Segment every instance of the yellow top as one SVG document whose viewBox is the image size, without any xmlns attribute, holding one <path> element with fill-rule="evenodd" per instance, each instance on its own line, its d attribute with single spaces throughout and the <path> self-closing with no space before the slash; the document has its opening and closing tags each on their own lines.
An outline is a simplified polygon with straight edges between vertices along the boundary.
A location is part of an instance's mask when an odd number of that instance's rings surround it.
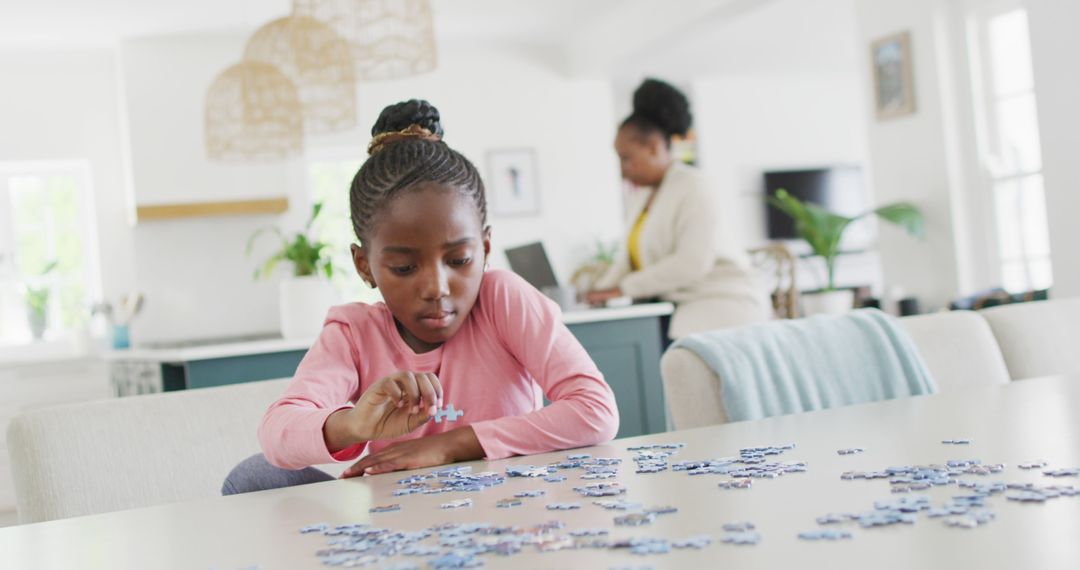
<svg viewBox="0 0 1080 570">
<path fill-rule="evenodd" d="M 631 270 L 636 272 L 641 268 L 640 255 L 640 233 L 648 212 L 648 208 L 644 208 L 629 233 L 628 242 Z"/>
</svg>

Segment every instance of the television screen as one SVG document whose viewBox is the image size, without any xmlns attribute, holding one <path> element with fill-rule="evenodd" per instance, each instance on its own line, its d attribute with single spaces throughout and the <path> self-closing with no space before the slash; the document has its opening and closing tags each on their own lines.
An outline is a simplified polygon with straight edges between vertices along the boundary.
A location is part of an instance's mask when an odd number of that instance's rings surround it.
<svg viewBox="0 0 1080 570">
<path fill-rule="evenodd" d="M 861 169 L 855 165 L 826 168 L 782 171 L 770 171 L 764 173 L 764 188 L 767 195 L 773 195 L 777 189 L 784 189 L 793 196 L 805 202 L 814 203 L 838 214 L 851 216 L 859 214 L 864 210 L 866 202 L 862 181 Z M 766 226 L 769 239 L 794 239 L 799 237 L 795 230 L 794 221 L 783 212 L 770 205 L 766 208 L 767 212 Z"/>
</svg>

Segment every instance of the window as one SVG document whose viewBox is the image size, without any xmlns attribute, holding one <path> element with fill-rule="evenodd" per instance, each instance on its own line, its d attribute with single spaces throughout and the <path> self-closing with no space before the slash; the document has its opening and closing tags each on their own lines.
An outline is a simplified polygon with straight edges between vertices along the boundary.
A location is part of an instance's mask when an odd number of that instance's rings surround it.
<svg viewBox="0 0 1080 570">
<path fill-rule="evenodd" d="M 372 303 L 382 300 L 378 291 L 370 288 L 356 275 L 350 251 L 350 245 L 357 242 L 351 222 L 349 195 L 352 179 L 362 163 L 360 159 L 332 157 L 311 160 L 308 164 L 308 187 L 312 202 L 323 202 L 320 219 L 315 228 L 315 237 L 329 244 L 333 254 L 333 261 L 336 269 L 332 281 L 345 300 Z"/>
<path fill-rule="evenodd" d="M 1041 153 L 1027 17 L 1026 10 L 1014 8 L 997 9 L 974 19 L 970 27 L 975 75 L 975 88 L 981 162 L 988 175 L 998 244 L 996 250 L 1002 286 L 1011 292 L 1050 288 L 1052 283 L 1051 258 L 1043 184 Z"/>
<path fill-rule="evenodd" d="M 30 163 L 0 163 L 0 344 L 24 344 L 34 339 L 33 330 L 44 324 L 44 339 L 56 339 L 88 323 L 91 301 L 101 297 L 95 229 L 88 162 L 34 162 Z M 35 290 L 44 307 L 42 311 L 31 311 L 31 297 Z M 41 315 L 44 319 L 35 326 L 32 312 Z"/>
</svg>

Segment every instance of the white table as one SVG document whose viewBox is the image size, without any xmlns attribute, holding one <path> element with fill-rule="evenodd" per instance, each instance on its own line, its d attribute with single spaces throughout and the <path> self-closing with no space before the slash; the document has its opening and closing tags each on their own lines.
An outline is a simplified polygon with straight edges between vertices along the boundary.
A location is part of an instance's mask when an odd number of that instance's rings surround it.
<svg viewBox="0 0 1080 570">
<path fill-rule="evenodd" d="M 601 568 L 650 565 L 659 568 L 883 568 L 1077 568 L 1080 562 L 1080 497 L 1064 497 L 1039 505 L 1019 504 L 995 495 L 988 504 L 998 519 L 974 530 L 950 528 L 920 513 L 917 524 L 868 529 L 849 526 L 855 538 L 836 542 L 804 542 L 796 533 L 820 528 L 814 518 L 829 512 L 865 512 L 877 500 L 905 496 L 890 494 L 888 480 L 843 481 L 840 472 L 976 458 L 1009 464 L 1002 474 L 975 480 L 1080 485 L 1078 478 L 1054 479 L 1015 467 L 1019 463 L 1045 458 L 1054 467 L 1080 467 L 1080 377 L 1057 377 L 941 395 L 914 398 L 622 440 L 582 452 L 625 459 L 618 480 L 630 489 L 625 498 L 647 505 L 673 504 L 680 512 L 661 516 L 650 527 L 613 527 L 612 516 L 570 489 L 582 483 L 573 470 L 564 484 L 514 478 L 481 493 L 454 493 L 390 498 L 401 473 L 0 529 L 0 568 L 238 568 L 256 565 L 263 569 L 322 568 L 314 552 L 326 545 L 324 536 L 298 534 L 299 527 L 318 522 L 337 524 L 367 522 L 412 531 L 442 522 L 482 521 L 527 526 L 554 519 L 565 521 L 569 528 L 610 527 L 614 536 L 685 537 L 704 533 L 719 539 L 723 523 L 746 520 L 754 522 L 764 538 L 757 546 L 736 546 L 716 542 L 702 550 L 639 557 L 622 551 L 584 550 L 538 553 L 527 548 L 514 557 L 482 556 L 488 568 Z M 735 455 L 741 446 L 798 444 L 778 459 L 808 461 L 809 471 L 756 482 L 751 490 L 718 490 L 718 475 L 689 476 L 681 472 L 634 475 L 627 445 L 674 442 L 689 444 L 673 461 Z M 565 452 L 476 464 L 476 470 L 502 470 L 511 463 L 541 465 L 561 459 Z M 496 509 L 495 502 L 523 489 L 546 488 L 548 495 L 513 509 Z M 952 486 L 927 491 L 935 504 L 968 491 Z M 471 509 L 439 510 L 440 502 L 468 496 L 477 502 Z M 582 511 L 546 512 L 546 502 L 583 502 Z M 369 515 L 370 505 L 401 503 L 401 512 Z M 866 453 L 838 457 L 837 448 L 865 447 Z M 941 439 L 971 438 L 971 446 L 942 445 Z"/>
</svg>

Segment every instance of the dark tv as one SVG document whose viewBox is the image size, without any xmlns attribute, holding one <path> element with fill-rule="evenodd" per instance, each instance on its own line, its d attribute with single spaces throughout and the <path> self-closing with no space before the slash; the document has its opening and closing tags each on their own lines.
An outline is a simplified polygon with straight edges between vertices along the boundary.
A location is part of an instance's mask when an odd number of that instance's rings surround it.
<svg viewBox="0 0 1080 570">
<path fill-rule="evenodd" d="M 773 195 L 777 189 L 782 188 L 798 199 L 819 205 L 833 212 L 844 215 L 856 215 L 863 211 L 866 201 L 864 193 L 862 173 L 858 166 L 838 166 L 836 167 L 800 170 L 772 171 L 764 172 L 764 189 L 767 196 Z M 794 221 L 784 213 L 769 204 L 767 210 L 766 228 L 769 239 L 794 239 L 799 237 L 795 230 Z"/>
</svg>

